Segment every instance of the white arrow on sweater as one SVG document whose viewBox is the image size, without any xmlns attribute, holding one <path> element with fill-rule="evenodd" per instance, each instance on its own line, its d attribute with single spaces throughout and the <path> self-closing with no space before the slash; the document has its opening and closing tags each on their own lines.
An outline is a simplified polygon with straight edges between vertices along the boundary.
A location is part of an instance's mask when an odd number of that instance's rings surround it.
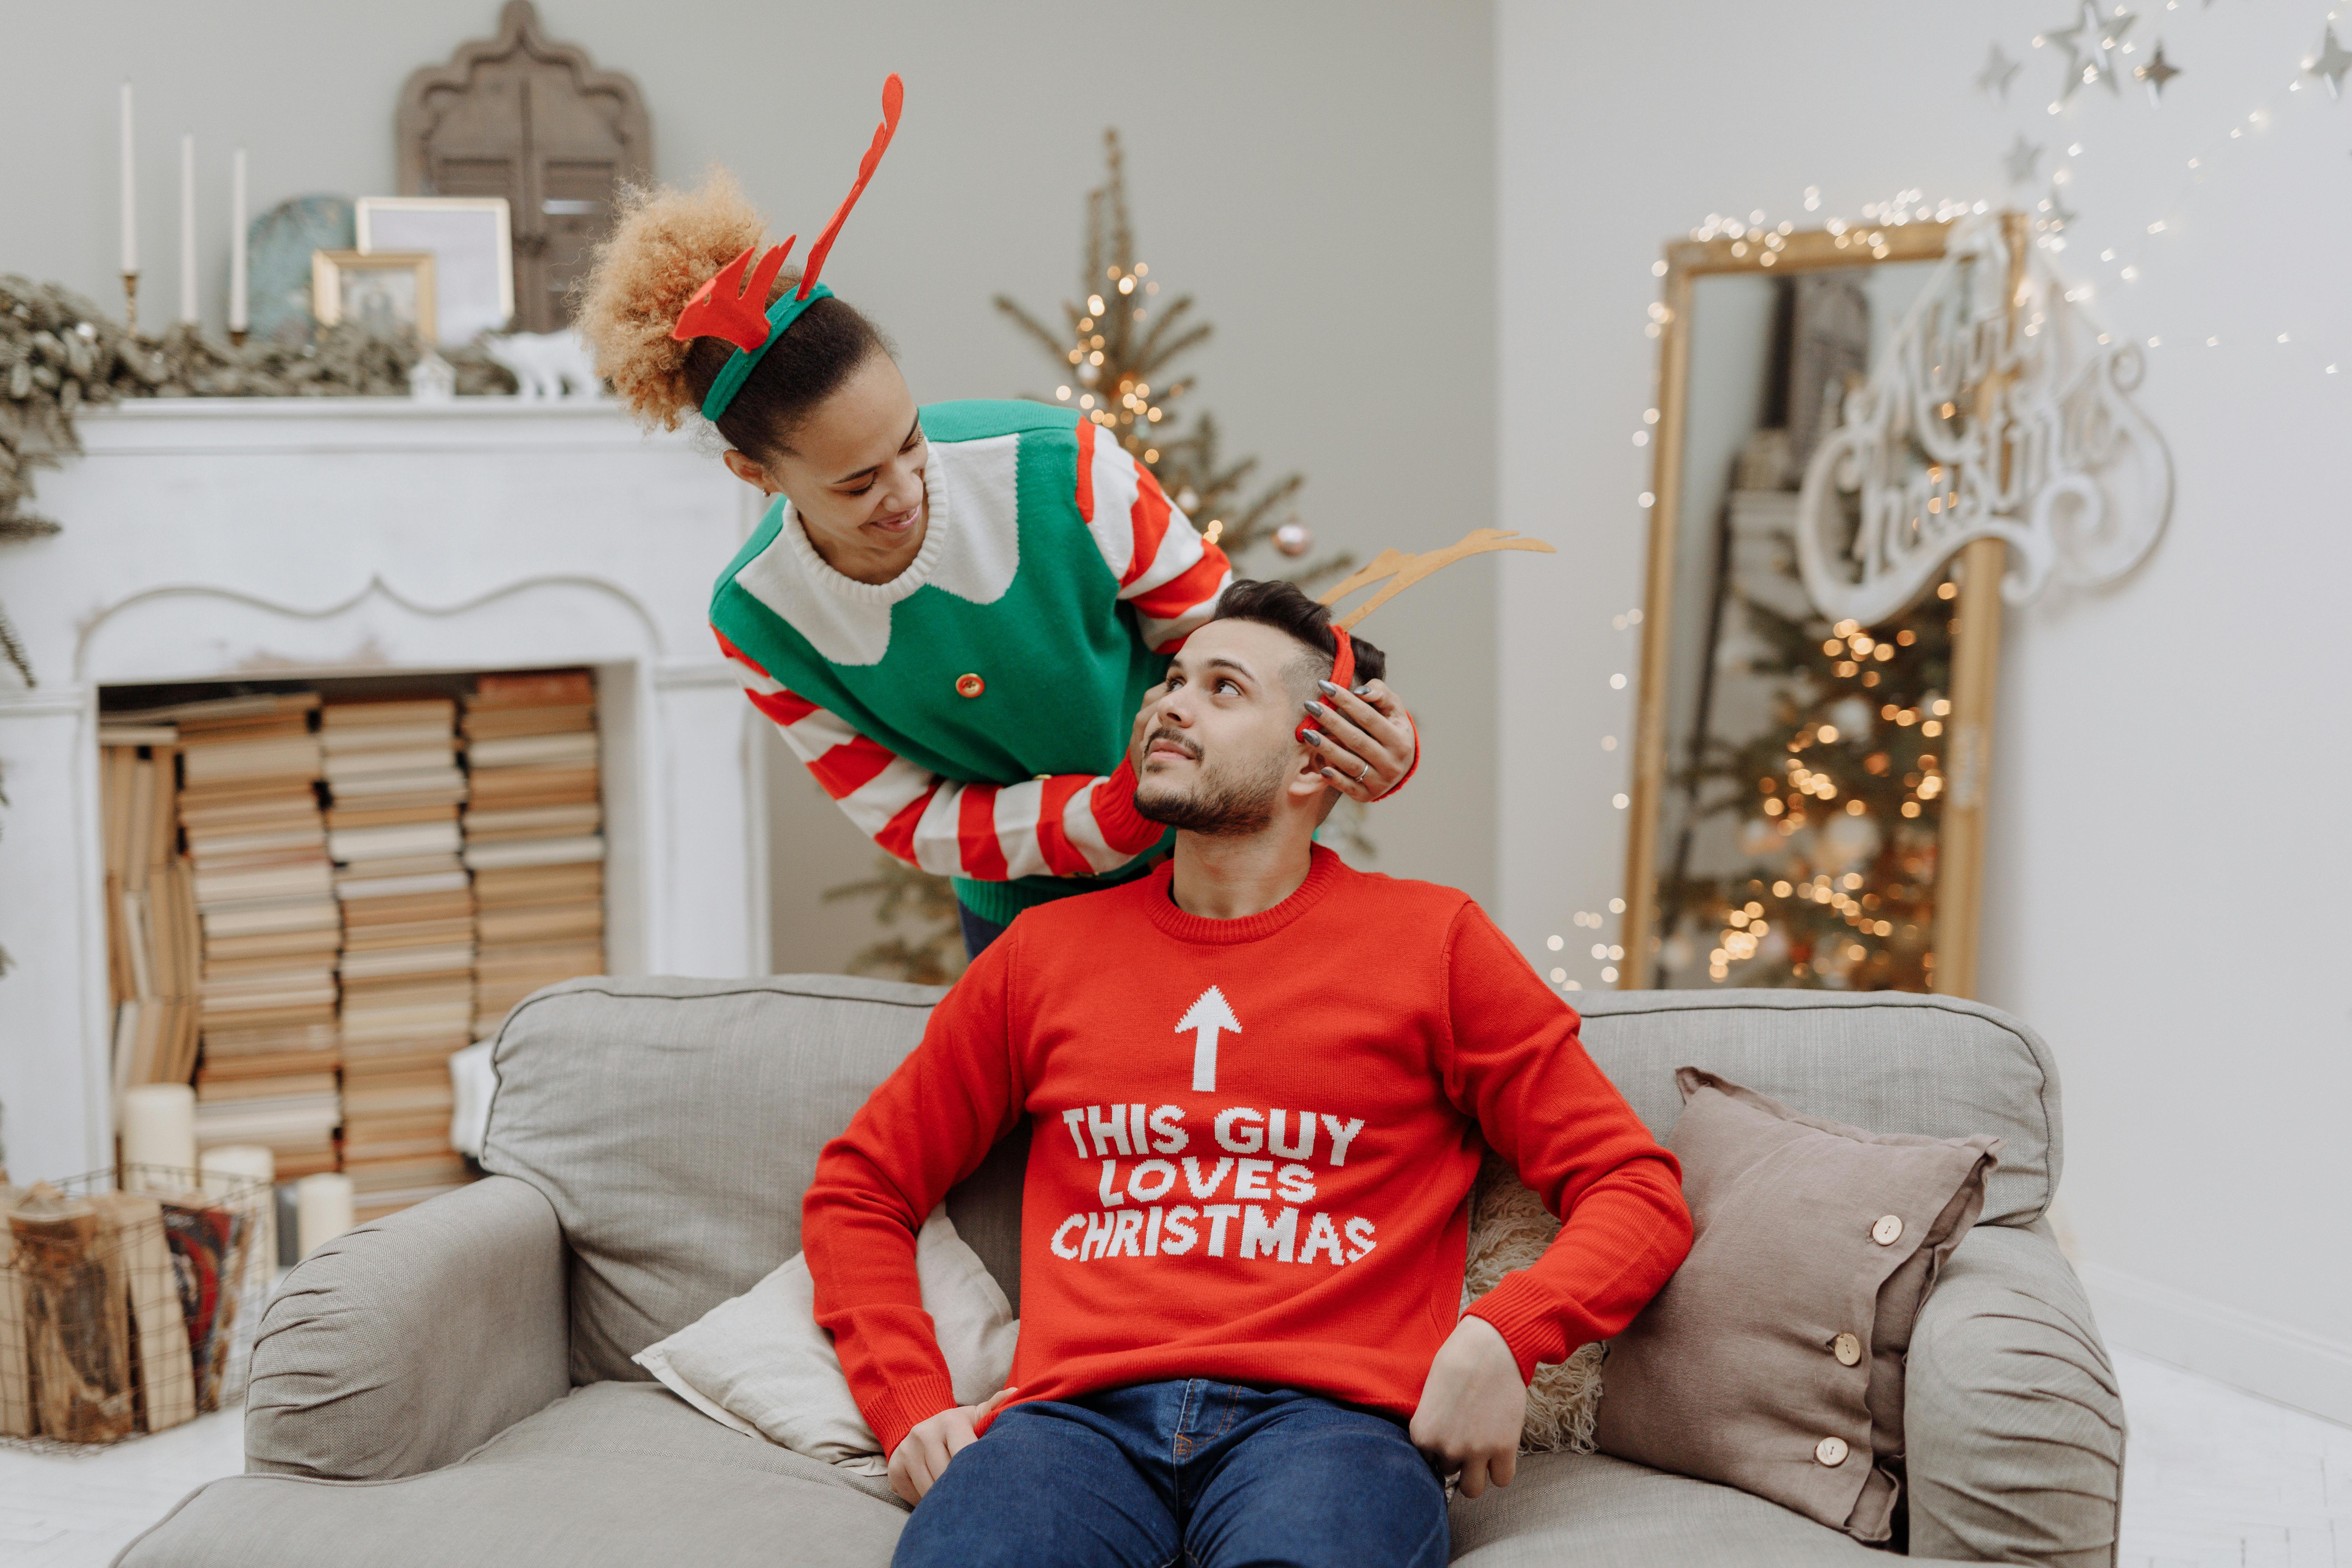
<svg viewBox="0 0 2352 1568">
<path fill-rule="evenodd" d="M 1175 1027 L 1175 1032 L 1195 1031 L 1196 1040 L 1192 1089 L 1196 1092 L 1213 1092 L 1216 1089 L 1217 1044 L 1220 1032 L 1227 1029 L 1238 1034 L 1243 1030 L 1223 993 L 1213 984 L 1194 1002 Z"/>
</svg>

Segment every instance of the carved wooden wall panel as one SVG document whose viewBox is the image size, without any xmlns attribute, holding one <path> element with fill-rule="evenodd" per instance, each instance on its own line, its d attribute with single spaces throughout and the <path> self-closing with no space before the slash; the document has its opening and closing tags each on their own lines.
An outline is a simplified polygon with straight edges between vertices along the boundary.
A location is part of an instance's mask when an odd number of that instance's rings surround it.
<svg viewBox="0 0 2352 1568">
<path fill-rule="evenodd" d="M 649 123 L 637 86 L 626 74 L 598 70 L 583 49 L 548 39 L 530 0 L 508 0 L 497 37 L 460 46 L 446 65 L 417 69 L 404 87 L 397 115 L 400 194 L 506 197 L 511 209 L 517 331 L 548 331 L 567 324 L 566 293 L 585 269 L 591 249 L 608 226 L 619 184 L 647 177 L 651 165 Z"/>
</svg>

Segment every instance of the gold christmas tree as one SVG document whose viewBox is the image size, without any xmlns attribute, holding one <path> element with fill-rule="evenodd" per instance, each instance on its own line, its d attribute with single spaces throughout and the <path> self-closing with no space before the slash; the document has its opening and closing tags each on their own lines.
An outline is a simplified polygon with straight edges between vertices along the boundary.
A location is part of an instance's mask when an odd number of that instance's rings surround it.
<svg viewBox="0 0 2352 1568">
<path fill-rule="evenodd" d="M 1084 298 L 1063 303 L 1066 331 L 1058 333 L 1008 296 L 998 295 L 994 302 L 1041 346 L 1066 378 L 1050 397 L 1032 395 L 1035 400 L 1074 406 L 1114 437 L 1152 473 L 1171 500 L 1241 567 L 1244 556 L 1269 546 L 1286 559 L 1298 560 L 1313 550 L 1313 533 L 1297 514 L 1296 499 L 1305 477 L 1292 472 L 1248 496 L 1245 492 L 1260 464 L 1255 457 L 1222 462 L 1217 425 L 1205 412 L 1180 433 L 1176 405 L 1193 387 L 1174 363 L 1212 336 L 1213 327 L 1192 318 L 1195 300 L 1187 294 L 1158 306 L 1161 285 L 1137 255 L 1124 187 L 1123 156 L 1116 129 L 1105 132 L 1108 177 L 1087 199 L 1087 226 L 1080 283 Z M 1250 573 L 1312 583 L 1335 577 L 1354 564 L 1350 555 L 1335 554 L 1288 571 Z"/>
<path fill-rule="evenodd" d="M 1930 991 L 1934 976 L 1935 889 L 1949 706 L 1951 581 L 1917 605 L 1881 626 L 1785 616 L 1749 597 L 1739 600 L 1759 650 L 1746 668 L 1778 684 L 1772 723 L 1741 743 L 1710 741 L 1698 764 L 1678 783 L 1705 793 L 1696 815 L 1734 816 L 1748 867 L 1724 876 L 1686 875 L 1680 867 L 1686 847 L 1660 879 L 1664 969 L 1696 975 L 1699 942 L 1712 943 L 1705 957 L 1708 979 L 1718 984 Z"/>
</svg>

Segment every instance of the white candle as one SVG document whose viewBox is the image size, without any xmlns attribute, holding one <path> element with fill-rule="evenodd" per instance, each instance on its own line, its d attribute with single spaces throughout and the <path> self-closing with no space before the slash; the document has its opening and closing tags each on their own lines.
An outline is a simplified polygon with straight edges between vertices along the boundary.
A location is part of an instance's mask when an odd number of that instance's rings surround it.
<svg viewBox="0 0 2352 1568">
<path fill-rule="evenodd" d="M 236 151 L 233 164 L 232 237 L 230 290 L 227 322 L 231 331 L 245 331 L 248 324 L 247 150 L 240 147 Z"/>
<path fill-rule="evenodd" d="M 306 1259 L 322 1244 L 352 1229 L 354 1223 L 354 1187 L 350 1177 L 337 1173 L 320 1173 L 303 1177 L 295 1184 L 299 1251 Z"/>
<path fill-rule="evenodd" d="M 190 1085 L 175 1084 L 144 1084 L 128 1089 L 123 1095 L 121 1135 L 123 1163 L 126 1167 L 157 1167 L 151 1171 L 127 1170 L 126 1187 L 184 1188 L 188 1179 L 177 1173 L 193 1172 L 196 1165 L 194 1115 L 195 1093 Z"/>
<path fill-rule="evenodd" d="M 198 321 L 194 217 L 194 141 L 192 133 L 184 133 L 181 145 L 180 321 L 192 324 Z"/>
<path fill-rule="evenodd" d="M 136 235 L 136 216 L 133 124 L 133 89 L 127 80 L 121 89 L 121 270 L 127 275 L 138 271 Z"/>
</svg>

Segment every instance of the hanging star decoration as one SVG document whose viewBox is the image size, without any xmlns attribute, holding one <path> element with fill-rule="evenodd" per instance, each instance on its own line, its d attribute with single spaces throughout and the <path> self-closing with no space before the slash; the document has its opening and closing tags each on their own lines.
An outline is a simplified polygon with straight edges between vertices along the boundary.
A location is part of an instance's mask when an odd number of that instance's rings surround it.
<svg viewBox="0 0 2352 1568">
<path fill-rule="evenodd" d="M 2032 179 L 2043 148 L 2041 144 L 2029 143 L 2021 132 L 2004 160 L 2009 183 L 2012 185 L 2023 184 Z"/>
<path fill-rule="evenodd" d="M 2060 186 L 2053 182 L 2047 197 L 2038 204 L 2038 210 L 2046 215 L 2040 226 L 2047 232 L 2055 233 L 2063 230 L 2080 215 L 2063 206 Z"/>
<path fill-rule="evenodd" d="M 2151 103 L 2160 107 L 2162 90 L 2171 79 L 2184 73 L 2179 68 L 2172 66 L 2166 59 L 2163 42 L 2158 40 L 2152 60 L 2135 68 L 2135 77 L 2147 86 Z"/>
<path fill-rule="evenodd" d="M 2322 47 L 2318 54 L 2305 61 L 2305 74 L 2320 77 L 2327 82 L 2332 99 L 2341 98 L 2344 79 L 2347 70 L 2352 70 L 2352 51 L 2347 51 L 2340 45 L 2331 24 L 2325 28 Z"/>
<path fill-rule="evenodd" d="M 2077 18 L 2071 27 L 2050 30 L 2045 36 L 2063 43 L 2069 57 L 2061 102 L 2068 100 L 2080 87 L 2103 81 L 2112 94 L 2119 91 L 2115 54 L 2137 16 L 2117 6 L 2111 17 L 2103 21 L 2093 0 L 2082 0 Z"/>
<path fill-rule="evenodd" d="M 1979 90 L 1998 97 L 2001 101 L 2006 102 L 2011 82 L 2021 68 L 2019 62 L 2008 58 L 1999 43 L 1990 45 L 1985 66 L 1975 80 Z"/>
</svg>

